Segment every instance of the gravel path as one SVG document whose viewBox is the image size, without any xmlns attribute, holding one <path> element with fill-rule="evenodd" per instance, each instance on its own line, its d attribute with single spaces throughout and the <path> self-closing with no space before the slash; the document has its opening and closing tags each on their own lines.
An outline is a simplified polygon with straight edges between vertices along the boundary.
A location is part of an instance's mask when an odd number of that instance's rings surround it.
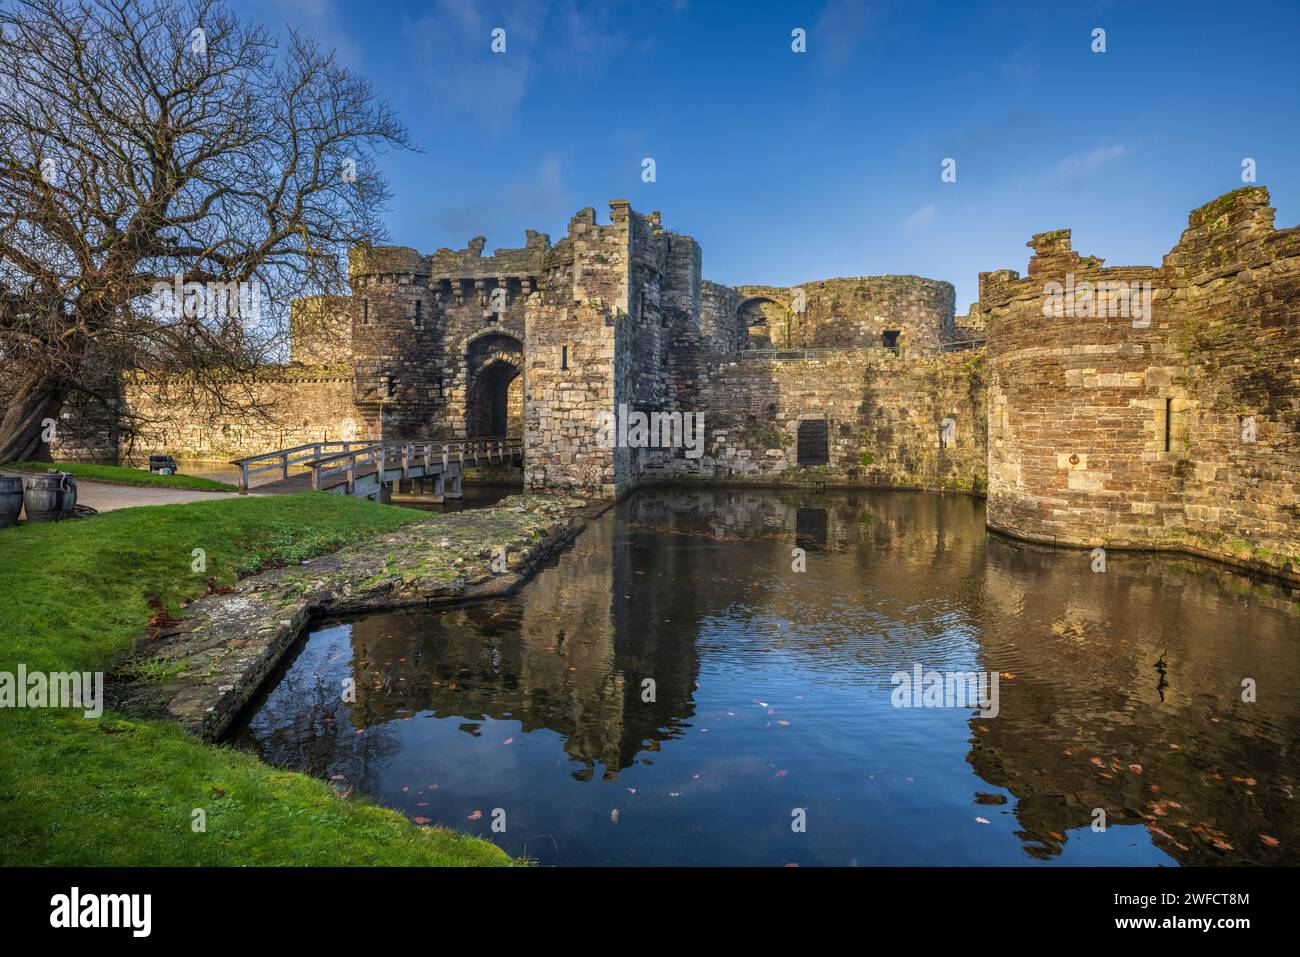
<svg viewBox="0 0 1300 957">
<path fill-rule="evenodd" d="M 136 506 L 176 504 L 215 499 L 230 498 L 237 493 L 204 491 L 161 487 L 119 485 L 77 480 L 77 503 L 89 506 L 101 512 Z M 17 475 L 32 474 L 6 470 L 0 470 L 4 475 Z M 258 494 L 255 488 L 250 494 Z"/>
</svg>

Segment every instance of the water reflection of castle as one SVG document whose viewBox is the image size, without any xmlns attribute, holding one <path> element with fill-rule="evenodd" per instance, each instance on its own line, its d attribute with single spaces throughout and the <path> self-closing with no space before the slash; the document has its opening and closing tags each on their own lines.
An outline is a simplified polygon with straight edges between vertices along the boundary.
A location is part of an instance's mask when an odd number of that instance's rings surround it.
<svg viewBox="0 0 1300 957">
<path fill-rule="evenodd" d="M 1300 667 L 1296 601 L 1283 586 L 1261 583 L 1219 566 L 1176 557 L 1128 555 L 1102 575 L 1088 572 L 1085 556 L 1063 561 L 1060 552 L 991 536 L 983 578 L 986 609 L 981 641 L 991 670 L 1003 670 L 1017 677 L 1002 684 L 1002 713 L 997 721 L 972 720 L 971 765 L 985 781 L 1014 793 L 1026 853 L 1043 859 L 1058 855 L 1071 829 L 1091 827 L 1096 807 L 1105 809 L 1108 825 L 1144 825 L 1153 843 L 1183 864 L 1295 863 L 1300 841 L 1300 816 L 1294 809 L 1300 778 L 1296 747 L 1300 742 Z M 1242 680 L 1258 681 L 1258 702 L 1242 701 Z"/>
<path fill-rule="evenodd" d="M 1106 574 L 1092 574 L 1087 553 L 1046 549 L 985 534 L 978 506 L 969 500 L 899 493 L 811 498 L 803 494 L 703 491 L 636 496 L 580 536 L 577 547 L 511 599 L 435 613 L 371 616 L 352 625 L 350 673 L 359 685 L 356 705 L 336 711 L 343 724 L 382 732 L 333 736 L 365 767 L 380 759 L 389 722 L 420 712 L 456 718 L 470 735 L 484 718 L 507 718 L 560 734 L 579 778 L 615 773 L 681 733 L 695 715 L 705 624 L 712 619 L 775 619 L 811 625 L 754 639 L 804 668 L 859 675 L 952 652 L 978 668 L 1004 674 L 998 718 L 971 718 L 967 762 L 980 778 L 971 794 L 1003 788 L 1012 794 L 1025 853 L 1052 859 L 1104 808 L 1110 825 L 1144 825 L 1156 845 L 1181 862 L 1294 862 L 1300 831 L 1293 798 L 1300 783 L 1300 718 L 1297 607 L 1287 591 L 1193 559 L 1131 555 L 1113 558 Z M 794 545 L 820 556 L 809 575 L 784 575 Z M 1240 702 L 1242 677 L 1259 680 L 1259 704 Z M 655 701 L 642 701 L 642 680 L 655 680 Z M 878 633 L 864 642 L 863 613 Z"/>
<path fill-rule="evenodd" d="M 466 606 L 437 614 L 377 615 L 358 621 L 353 626 L 354 671 L 359 695 L 351 719 L 359 725 L 373 725 L 418 711 L 463 718 L 465 731 L 476 732 L 475 720 L 510 718 L 521 722 L 526 732 L 543 727 L 563 735 L 566 753 L 589 770 L 597 763 L 614 770 L 629 766 L 642 750 L 655 750 L 694 714 L 692 699 L 698 667 L 692 631 L 679 627 L 659 627 L 676 615 L 683 623 L 692 612 L 682 604 L 680 583 L 645 571 L 655 556 L 638 555 L 637 568 L 627 548 L 615 548 L 613 523 L 593 523 L 563 560 L 544 570 L 524 592 L 508 600 Z M 645 679 L 654 681 L 653 696 L 645 694 Z"/>
<path fill-rule="evenodd" d="M 351 625 L 357 701 L 350 714 L 354 726 L 371 727 L 419 712 L 461 719 L 468 734 L 485 718 L 519 720 L 526 731 L 544 727 L 564 737 L 566 752 L 590 774 L 596 763 L 614 771 L 629 766 L 642 751 L 656 751 L 696 714 L 693 696 L 699 671 L 698 624 L 735 604 L 769 608 L 795 620 L 813 599 L 801 586 L 776 596 L 761 577 L 718 578 L 718 569 L 702 565 L 699 554 L 681 549 L 677 536 L 748 543 L 757 563 L 789 568 L 791 549 L 842 551 L 860 546 L 865 536 L 879 548 L 906 551 L 905 561 L 878 569 L 888 588 L 903 589 L 912 576 L 907 567 L 944 551 L 952 534 L 942 500 L 928 500 L 938 508 L 917 510 L 914 495 L 866 521 L 868 497 L 850 493 L 810 506 L 801 492 L 767 493 L 702 491 L 632 498 L 621 506 L 620 521 L 593 522 L 572 550 L 512 599 L 429 613 L 372 615 Z M 855 573 L 836 583 L 848 592 L 860 585 Z M 645 701 L 645 679 L 654 681 L 654 701 Z"/>
</svg>

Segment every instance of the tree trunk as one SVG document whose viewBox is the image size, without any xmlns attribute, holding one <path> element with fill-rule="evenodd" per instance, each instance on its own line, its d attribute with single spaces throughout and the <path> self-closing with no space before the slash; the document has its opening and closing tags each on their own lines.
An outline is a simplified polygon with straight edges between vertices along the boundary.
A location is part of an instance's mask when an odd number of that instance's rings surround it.
<svg viewBox="0 0 1300 957">
<path fill-rule="evenodd" d="M 48 439 L 52 434 L 51 423 L 58 423 L 68 392 L 66 385 L 50 377 L 31 375 L 22 377 L 0 424 L 0 463 L 23 461 L 52 461 Z"/>
</svg>

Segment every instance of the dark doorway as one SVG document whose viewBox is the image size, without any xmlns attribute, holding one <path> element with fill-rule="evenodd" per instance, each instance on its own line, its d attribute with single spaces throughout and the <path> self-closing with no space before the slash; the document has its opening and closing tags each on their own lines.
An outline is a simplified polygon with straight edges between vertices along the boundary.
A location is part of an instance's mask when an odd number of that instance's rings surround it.
<svg viewBox="0 0 1300 957">
<path fill-rule="evenodd" d="M 799 466 L 817 466 L 827 464 L 829 460 L 828 445 L 828 426 L 826 420 L 809 420 L 799 423 L 797 442 L 797 462 Z"/>
<path fill-rule="evenodd" d="M 470 398 L 470 420 L 468 424 L 471 434 L 477 436 L 505 436 L 509 434 L 510 416 L 510 385 L 519 375 L 518 370 L 506 362 L 493 362 L 483 369 L 473 386 Z"/>
<path fill-rule="evenodd" d="M 900 330 L 887 330 L 882 333 L 882 345 L 887 348 L 897 348 Z"/>
<path fill-rule="evenodd" d="M 523 412 L 522 344 L 515 337 L 502 333 L 495 332 L 479 337 L 468 346 L 466 357 L 468 376 L 465 416 L 466 428 L 471 437 L 521 437 Z"/>
</svg>

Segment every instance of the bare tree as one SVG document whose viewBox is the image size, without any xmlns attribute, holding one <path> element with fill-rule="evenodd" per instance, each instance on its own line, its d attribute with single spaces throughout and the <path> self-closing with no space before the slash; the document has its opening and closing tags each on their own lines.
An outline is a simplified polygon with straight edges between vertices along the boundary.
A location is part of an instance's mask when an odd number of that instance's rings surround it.
<svg viewBox="0 0 1300 957">
<path fill-rule="evenodd" d="M 410 147 L 407 131 L 366 81 L 337 64 L 334 55 L 291 30 L 282 44 L 263 28 L 242 23 L 218 0 L 13 0 L 0 9 L 0 399 L 8 402 L 0 427 L 0 462 L 50 458 L 44 423 L 57 420 L 71 396 L 98 403 L 130 433 L 130 412 L 99 386 L 129 369 L 184 379 L 187 388 L 215 403 L 238 402 L 232 383 L 268 357 L 286 333 L 289 301 L 303 294 L 344 292 L 347 248 L 383 235 L 377 216 L 389 195 L 376 160 L 386 147 Z"/>
</svg>

